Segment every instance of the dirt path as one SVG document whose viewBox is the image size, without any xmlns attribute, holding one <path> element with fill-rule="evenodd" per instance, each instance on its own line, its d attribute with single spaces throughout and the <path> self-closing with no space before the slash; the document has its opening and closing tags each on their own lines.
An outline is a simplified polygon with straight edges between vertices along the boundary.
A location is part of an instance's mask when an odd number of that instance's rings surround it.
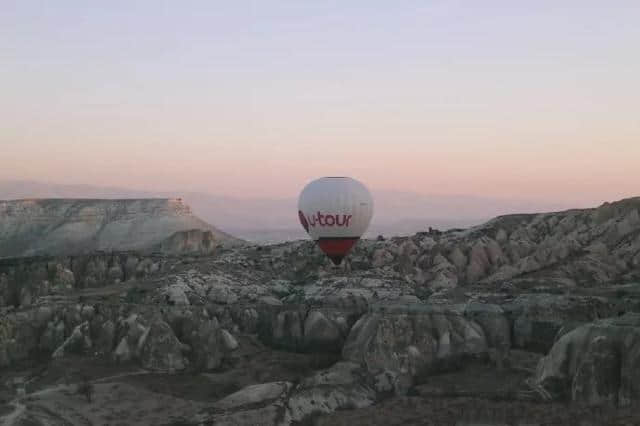
<svg viewBox="0 0 640 426">
<path fill-rule="evenodd" d="M 46 396 L 65 391 L 70 392 L 75 391 L 76 382 L 68 385 L 60 385 L 50 386 L 14 399 L 6 404 L 15 408 L 13 411 L 5 415 L 0 417 L 0 426 L 14 426 L 27 411 L 27 405 L 23 403 L 28 400 L 32 400 L 41 399 Z M 101 378 L 92 381 L 93 384 L 104 383 L 108 383 L 111 381 L 127 377 L 142 375 L 152 374 L 151 372 L 144 370 L 139 370 L 139 371 L 124 373 Z"/>
<path fill-rule="evenodd" d="M 16 401 L 13 401 L 8 404 L 14 407 L 14 411 L 2 417 L 0 417 L 0 421 L 2 421 L 1 426 L 11 426 L 15 425 L 17 420 L 24 414 L 26 410 L 26 406 L 21 403 Z"/>
</svg>

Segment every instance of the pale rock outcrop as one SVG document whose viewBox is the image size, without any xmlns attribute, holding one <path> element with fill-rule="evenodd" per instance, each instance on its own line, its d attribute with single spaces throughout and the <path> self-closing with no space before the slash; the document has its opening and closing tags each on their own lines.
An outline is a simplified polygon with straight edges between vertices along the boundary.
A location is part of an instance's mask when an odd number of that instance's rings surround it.
<svg viewBox="0 0 640 426">
<path fill-rule="evenodd" d="M 84 322 L 73 329 L 71 335 L 52 353 L 52 358 L 61 358 L 70 353 L 75 353 L 80 354 L 92 348 L 92 342 L 90 334 L 89 322 Z"/>
<path fill-rule="evenodd" d="M 472 302 L 465 307 L 464 316 L 473 321 L 481 326 L 486 337 L 488 346 L 494 348 L 499 348 L 507 351 L 512 346 L 511 339 L 511 325 L 502 308 L 497 305 Z"/>
<path fill-rule="evenodd" d="M 293 386 L 290 382 L 272 382 L 248 386 L 216 402 L 213 407 L 197 414 L 194 419 L 194 424 L 213 424 L 223 426 L 250 425 L 287 425 L 292 422 L 286 408 L 286 400 Z"/>
<path fill-rule="evenodd" d="M 371 263 L 372 267 L 377 268 L 383 267 L 387 264 L 391 263 L 395 257 L 388 250 L 384 248 L 379 249 L 375 250 L 373 254 Z"/>
<path fill-rule="evenodd" d="M 211 319 L 206 319 L 189 317 L 183 326 L 182 334 L 185 342 L 192 348 L 195 367 L 202 370 L 209 370 L 217 368 L 221 363 L 224 357 L 225 351 L 223 343 L 221 341 L 221 330 L 218 322 L 215 318 Z"/>
<path fill-rule="evenodd" d="M 467 264 L 467 258 L 460 248 L 459 247 L 455 247 L 453 251 L 449 254 L 449 258 L 452 264 L 460 271 L 464 269 Z"/>
<path fill-rule="evenodd" d="M 15 363 L 27 360 L 31 357 L 36 355 L 40 349 L 41 333 L 46 329 L 46 325 L 53 319 L 54 315 L 52 308 L 44 306 L 32 308 L 28 310 L 3 315 L 0 321 L 0 368 L 9 367 Z"/>
<path fill-rule="evenodd" d="M 224 349 L 229 352 L 236 350 L 239 346 L 238 342 L 235 338 L 231 333 L 224 329 L 220 329 L 220 336 Z"/>
<path fill-rule="evenodd" d="M 296 350 L 301 347 L 304 329 L 303 328 L 305 312 L 300 310 L 281 310 L 275 317 L 267 327 L 263 333 L 263 341 L 269 342 L 276 347 L 288 348 Z"/>
<path fill-rule="evenodd" d="M 413 267 L 417 258 L 419 254 L 419 247 L 410 239 L 408 239 L 398 247 L 398 255 L 396 261 L 397 266 L 402 274 L 409 274 L 413 271 Z"/>
<path fill-rule="evenodd" d="M 640 399 L 640 374 L 638 368 L 640 364 L 640 314 L 636 313 L 598 321 L 581 326 L 563 335 L 554 345 L 548 355 L 541 360 L 538 366 L 535 381 L 556 397 L 568 397 L 575 401 L 589 405 L 612 405 L 622 407 L 637 404 Z"/>
<path fill-rule="evenodd" d="M 114 321 L 110 319 L 106 319 L 101 315 L 97 315 L 91 323 L 91 333 L 93 337 L 94 350 L 100 353 L 110 353 L 113 349 L 114 342 L 116 331 L 116 326 Z"/>
<path fill-rule="evenodd" d="M 490 265 L 490 261 L 488 253 L 486 249 L 486 245 L 485 241 L 479 240 L 471 247 L 471 250 L 469 256 L 469 262 L 466 271 L 466 278 L 468 283 L 473 283 L 484 277 L 488 273 Z"/>
<path fill-rule="evenodd" d="M 506 314 L 512 323 L 513 347 L 536 352 L 545 353 L 551 348 L 560 329 L 567 321 L 578 322 L 589 322 L 599 318 L 608 316 L 614 312 L 614 307 L 600 298 L 581 296 L 572 296 L 541 294 L 525 294 L 518 297 L 513 301 L 503 306 Z"/>
<path fill-rule="evenodd" d="M 65 326 L 64 321 L 60 320 L 53 320 L 48 322 L 45 330 L 40 338 L 39 346 L 42 350 L 53 352 L 64 343 L 65 339 Z"/>
<path fill-rule="evenodd" d="M 127 339 L 123 338 L 119 343 L 115 349 L 114 348 L 113 357 L 114 361 L 119 362 L 125 362 L 129 361 L 133 359 L 135 355 Z"/>
<path fill-rule="evenodd" d="M 287 403 L 291 421 L 298 422 L 302 421 L 309 415 L 319 413 L 330 413 L 340 409 L 353 409 L 362 408 L 372 405 L 376 400 L 376 394 L 374 390 L 364 384 L 358 372 L 360 367 L 357 363 L 339 362 L 327 370 L 321 371 L 303 380 L 294 390 Z"/>
<path fill-rule="evenodd" d="M 185 291 L 189 288 L 180 284 L 174 284 L 167 287 L 165 295 L 166 300 L 168 304 L 175 305 L 186 306 L 191 305 Z"/>
<path fill-rule="evenodd" d="M 198 229 L 189 229 L 191 230 L 178 231 L 171 235 L 156 246 L 155 250 L 166 254 L 175 255 L 193 254 L 206 255 L 213 253 L 218 248 L 223 246 L 223 241 L 221 241 L 216 234 L 210 230 Z"/>
<path fill-rule="evenodd" d="M 118 343 L 114 351 L 113 356 L 114 360 L 118 362 L 125 362 L 138 358 L 144 341 L 144 336 L 146 336 L 149 328 L 142 316 L 133 313 L 126 318 L 120 318 L 118 325 L 118 332 L 116 336 Z"/>
<path fill-rule="evenodd" d="M 487 341 L 483 330 L 479 325 L 466 319 L 458 312 L 428 305 L 378 306 L 374 311 L 363 316 L 353 327 L 343 349 L 343 359 L 366 365 L 367 371 L 374 376 L 386 371 L 397 377 L 402 376 L 412 381 L 419 381 L 429 374 L 453 368 L 464 359 L 486 355 L 488 350 Z M 401 392 L 407 389 L 395 389 Z"/>
<path fill-rule="evenodd" d="M 313 310 L 308 313 L 303 325 L 304 343 L 306 348 L 326 349 L 329 347 L 338 347 L 338 352 L 341 348 L 343 337 L 340 327 L 335 322 L 331 321 L 319 310 Z"/>
<path fill-rule="evenodd" d="M 271 306 L 283 306 L 283 302 L 275 297 L 271 296 L 263 296 L 258 299 L 258 304 L 266 305 Z"/>
<path fill-rule="evenodd" d="M 231 304 L 235 303 L 238 299 L 238 297 L 230 285 L 220 283 L 210 287 L 210 289 L 207 295 L 208 300 L 215 303 L 226 304 Z"/>
<path fill-rule="evenodd" d="M 433 267 L 428 271 L 432 279 L 425 283 L 431 288 L 436 290 L 446 288 L 452 288 L 457 286 L 458 282 L 458 274 L 455 266 L 448 261 L 445 257 L 438 253 L 433 260 Z"/>
<path fill-rule="evenodd" d="M 226 410 L 266 402 L 271 402 L 279 398 L 291 390 L 292 384 L 288 382 L 272 382 L 253 385 L 248 386 L 218 401 L 214 405 L 215 408 Z"/>
<path fill-rule="evenodd" d="M 243 307 L 238 310 L 234 312 L 235 321 L 239 324 L 241 330 L 248 333 L 254 333 L 257 331 L 259 320 L 259 315 L 258 311 L 254 308 L 245 308 Z"/>
<path fill-rule="evenodd" d="M 70 290 L 74 288 L 76 282 L 74 273 L 70 270 L 66 268 L 59 264 L 56 264 L 55 269 L 54 276 L 52 281 L 52 285 L 63 290 Z"/>
<path fill-rule="evenodd" d="M 366 298 L 359 293 L 343 288 L 339 292 L 331 291 L 327 294 L 323 294 L 331 287 L 323 286 L 317 288 L 323 292 L 322 296 L 314 292 L 308 296 L 307 304 L 288 303 L 275 305 L 258 305 L 258 320 L 256 326 L 261 341 L 270 346 L 293 351 L 306 352 L 315 351 L 339 353 L 352 325 L 366 311 L 368 304 Z M 239 312 L 239 321 L 253 323 L 254 317 L 251 311 L 245 309 Z M 366 288 L 369 285 L 378 285 L 377 281 L 369 281 L 363 280 L 359 283 Z"/>
<path fill-rule="evenodd" d="M 173 372 L 185 369 L 188 364 L 188 361 L 183 353 L 185 349 L 183 344 L 177 339 L 169 325 L 160 319 L 156 319 L 151 324 L 149 328 L 140 339 L 140 360 L 143 367 L 150 370 L 166 372 Z"/>
<path fill-rule="evenodd" d="M 289 295 L 293 290 L 291 282 L 288 280 L 281 279 L 277 279 L 270 282 L 268 286 L 276 297 L 283 297 Z"/>
<path fill-rule="evenodd" d="M 502 244 L 506 242 L 508 239 L 508 235 L 506 231 L 502 228 L 500 228 L 496 234 L 495 239 L 498 243 Z"/>
</svg>

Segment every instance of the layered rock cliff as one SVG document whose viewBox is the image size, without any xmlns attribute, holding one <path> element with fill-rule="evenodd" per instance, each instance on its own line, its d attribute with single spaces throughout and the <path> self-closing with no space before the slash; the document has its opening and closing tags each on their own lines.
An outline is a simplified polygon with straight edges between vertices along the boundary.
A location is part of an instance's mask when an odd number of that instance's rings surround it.
<svg viewBox="0 0 640 426">
<path fill-rule="evenodd" d="M 239 241 L 198 218 L 180 199 L 128 199 L 118 200 L 94 199 L 32 199 L 26 200 L 0 201 L 0 258 L 42 255 L 67 255 L 97 251 L 150 250 L 163 247 L 163 242 L 172 236 L 172 242 L 186 238 L 179 234 L 185 231 L 198 230 L 203 232 L 191 235 L 189 239 L 199 235 L 207 240 L 204 245 L 208 248 L 220 245 L 233 245 Z M 199 246 L 197 242 L 190 241 L 189 248 Z M 175 252 L 175 242 L 171 246 Z"/>
</svg>

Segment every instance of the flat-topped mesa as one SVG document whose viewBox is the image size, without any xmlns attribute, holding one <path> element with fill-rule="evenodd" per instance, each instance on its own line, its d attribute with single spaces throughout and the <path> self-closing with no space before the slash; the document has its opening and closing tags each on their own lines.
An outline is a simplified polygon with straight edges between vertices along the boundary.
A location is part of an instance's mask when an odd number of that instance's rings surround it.
<svg viewBox="0 0 640 426">
<path fill-rule="evenodd" d="M 133 216 L 137 214 L 145 214 L 156 216 L 165 214 L 176 215 L 193 215 L 191 208 L 183 202 L 181 198 L 172 198 L 166 199 L 155 198 L 151 199 L 27 199 L 4 201 L 0 199 L 0 218 L 21 217 L 29 217 L 36 220 L 45 220 L 51 217 L 59 217 L 61 211 L 69 212 L 78 218 L 92 218 L 107 215 L 111 217 L 120 216 Z"/>
<path fill-rule="evenodd" d="M 174 209 L 178 214 L 182 213 L 187 214 L 192 214 L 192 210 L 191 210 L 190 206 L 189 206 L 183 202 L 182 198 L 168 198 L 167 201 L 170 207 Z"/>
<path fill-rule="evenodd" d="M 190 207 L 179 198 L 163 199 L 32 199 L 0 201 L 0 257 L 18 257 L 22 256 L 76 254 L 94 251 L 150 250 L 174 234 L 183 231 L 194 230 L 211 231 L 216 246 L 232 244 L 240 242 L 195 216 Z"/>
</svg>

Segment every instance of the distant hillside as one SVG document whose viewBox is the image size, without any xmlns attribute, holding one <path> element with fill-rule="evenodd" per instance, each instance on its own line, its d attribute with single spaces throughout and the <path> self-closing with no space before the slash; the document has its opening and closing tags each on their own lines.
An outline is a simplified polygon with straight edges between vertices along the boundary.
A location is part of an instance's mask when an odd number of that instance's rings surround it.
<svg viewBox="0 0 640 426">
<path fill-rule="evenodd" d="M 477 226 L 460 230 L 421 232 L 412 236 L 360 241 L 345 260 L 345 270 L 357 271 L 367 277 L 376 277 L 410 283 L 417 291 L 435 292 L 461 287 L 470 290 L 486 289 L 490 292 L 516 290 L 539 291 L 545 288 L 555 291 L 640 282 L 640 197 L 634 197 L 586 209 L 574 209 L 548 213 L 503 215 Z M 254 248 L 238 250 L 246 257 L 236 260 L 237 264 L 257 264 L 257 270 L 268 271 L 272 267 L 275 273 L 298 280 L 302 269 L 312 277 L 323 276 L 321 271 L 328 263 L 325 255 L 311 242 L 291 242 L 274 246 L 269 250 L 261 250 L 262 261 L 257 260 Z M 342 281 L 336 280 L 336 289 L 344 290 Z M 323 292 L 327 288 L 323 282 Z"/>
<path fill-rule="evenodd" d="M 175 191 L 147 191 L 86 185 L 65 185 L 26 181 L 0 181 L 0 199 L 37 198 L 168 198 L 182 197 L 198 216 L 224 230 L 245 239 L 256 242 L 276 242 L 308 238 L 298 222 L 296 197 L 278 199 L 258 198 L 235 198 L 195 192 Z M 530 213 L 561 210 L 581 206 L 532 200 L 514 200 L 468 195 L 426 195 L 396 191 L 380 190 L 372 188 L 376 209 L 367 237 L 372 238 L 380 234 L 387 236 L 407 235 L 426 230 L 431 227 L 443 230 L 477 225 L 495 216 L 513 213 Z"/>
<path fill-rule="evenodd" d="M 15 257 L 41 255 L 75 254 L 95 251 L 150 250 L 160 247 L 170 238 L 176 241 L 176 235 L 184 231 L 197 230 L 206 231 L 207 245 L 236 245 L 239 240 L 217 229 L 194 215 L 189 207 L 179 199 L 137 199 L 115 200 L 93 199 L 26 199 L 24 200 L 0 201 L 0 257 Z M 192 242 L 189 247 L 198 246 Z"/>
</svg>

